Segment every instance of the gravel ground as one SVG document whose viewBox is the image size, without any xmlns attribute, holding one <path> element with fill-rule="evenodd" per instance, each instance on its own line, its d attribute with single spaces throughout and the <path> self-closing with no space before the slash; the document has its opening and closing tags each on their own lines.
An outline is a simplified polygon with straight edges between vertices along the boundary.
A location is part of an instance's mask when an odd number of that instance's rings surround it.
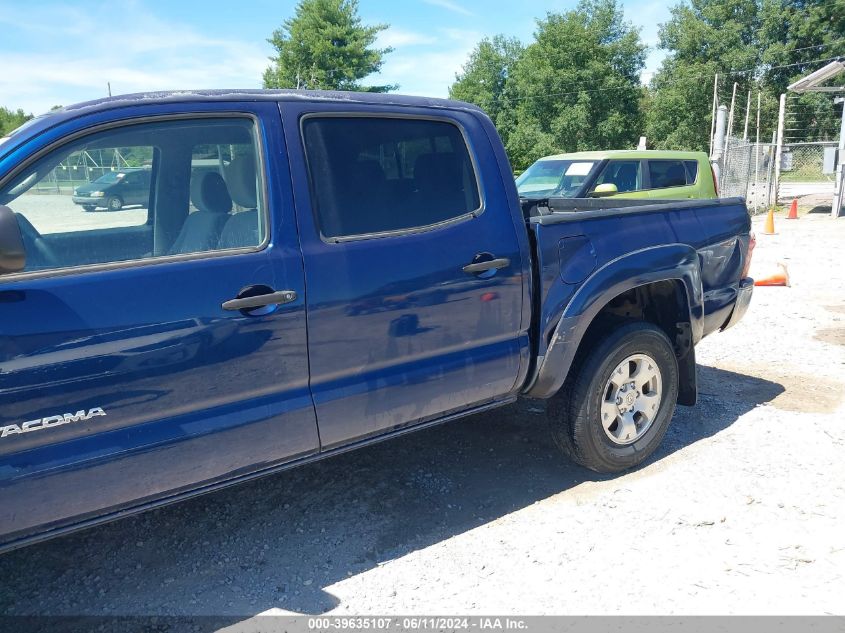
<svg viewBox="0 0 845 633">
<path fill-rule="evenodd" d="M 529 401 L 192 500 L 0 556 L 0 610 L 7 614 L 218 614 L 235 623 L 260 613 L 413 614 L 842 614 L 845 565 L 845 430 L 843 426 L 845 373 L 845 267 L 840 263 L 845 221 L 810 213 L 798 221 L 777 220 L 777 236 L 761 236 L 762 218 L 754 219 L 759 239 L 752 270 L 758 277 L 773 272 L 776 260 L 786 262 L 793 280 L 791 288 L 758 288 L 746 318 L 733 329 L 706 339 L 698 348 L 701 400 L 695 408 L 679 408 L 661 449 L 643 468 L 621 476 L 605 477 L 577 468 L 558 455 L 545 428 L 543 404 Z"/>
</svg>

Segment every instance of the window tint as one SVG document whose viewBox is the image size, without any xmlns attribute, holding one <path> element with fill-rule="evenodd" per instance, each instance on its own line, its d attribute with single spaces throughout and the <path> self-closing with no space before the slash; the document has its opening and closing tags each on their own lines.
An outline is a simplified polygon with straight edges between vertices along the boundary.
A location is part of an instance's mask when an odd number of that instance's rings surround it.
<svg viewBox="0 0 845 633">
<path fill-rule="evenodd" d="M 17 213 L 26 252 L 26 271 L 41 270 L 261 245 L 265 233 L 257 152 L 252 120 L 240 118 L 172 121 L 132 125 L 96 134 L 57 149 L 0 190 L 0 201 Z"/>
<path fill-rule="evenodd" d="M 614 184 L 617 188 L 617 192 L 623 192 L 634 191 L 642 189 L 642 184 L 641 161 L 637 160 L 624 161 L 610 160 L 596 181 L 595 185 L 606 184 Z"/>
<path fill-rule="evenodd" d="M 322 234 L 331 237 L 365 234 L 427 226 L 472 212 L 480 208 L 479 191 L 473 166 L 463 136 L 457 126 L 445 122 L 394 118 L 348 117 L 308 118 L 304 124 L 304 137 L 317 217 Z"/>
<path fill-rule="evenodd" d="M 695 174 L 690 179 L 690 173 L 685 163 L 692 163 L 697 166 L 696 161 L 664 160 L 649 160 L 649 167 L 650 185 L 652 189 L 682 186 L 694 183 L 695 179 Z"/>
</svg>

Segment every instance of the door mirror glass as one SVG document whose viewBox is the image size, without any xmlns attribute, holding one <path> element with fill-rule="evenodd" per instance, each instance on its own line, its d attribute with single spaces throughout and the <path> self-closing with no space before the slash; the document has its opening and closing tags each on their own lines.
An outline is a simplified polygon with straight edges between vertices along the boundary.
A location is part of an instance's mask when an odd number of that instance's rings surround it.
<svg viewBox="0 0 845 633">
<path fill-rule="evenodd" d="M 604 183 L 598 185 L 591 193 L 591 197 L 604 197 L 614 195 L 618 193 L 618 189 L 616 185 L 612 183 Z"/>
<path fill-rule="evenodd" d="M 22 271 L 25 266 L 25 253 L 21 231 L 15 214 L 10 208 L 0 205 L 0 275 Z"/>
</svg>

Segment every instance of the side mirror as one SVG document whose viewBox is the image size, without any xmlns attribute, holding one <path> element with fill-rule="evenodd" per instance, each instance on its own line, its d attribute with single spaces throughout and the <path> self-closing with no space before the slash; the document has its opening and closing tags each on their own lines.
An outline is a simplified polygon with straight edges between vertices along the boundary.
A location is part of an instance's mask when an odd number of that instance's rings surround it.
<svg viewBox="0 0 845 633">
<path fill-rule="evenodd" d="M 590 194 L 591 197 L 603 197 L 610 196 L 614 195 L 618 193 L 618 189 L 616 185 L 612 183 L 605 183 L 597 186 Z"/>
<path fill-rule="evenodd" d="M 0 275 L 22 271 L 25 266 L 25 251 L 21 232 L 16 215 L 10 208 L 0 205 Z"/>
</svg>

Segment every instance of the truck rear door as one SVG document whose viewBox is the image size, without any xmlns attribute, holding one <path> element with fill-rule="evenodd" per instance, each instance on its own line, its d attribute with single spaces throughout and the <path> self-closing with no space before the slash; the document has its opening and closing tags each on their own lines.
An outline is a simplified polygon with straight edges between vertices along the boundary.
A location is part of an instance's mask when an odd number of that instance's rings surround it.
<svg viewBox="0 0 845 633">
<path fill-rule="evenodd" d="M 474 117 L 464 112 L 438 118 L 430 110 L 335 104 L 305 104 L 286 102 L 281 105 L 287 138 L 303 140 L 289 145 L 308 290 L 309 355 L 311 382 L 323 449 L 501 399 L 513 393 L 520 363 L 523 284 L 521 255 L 497 163 L 485 132 Z"/>
<path fill-rule="evenodd" d="M 292 198 L 277 104 L 265 102 L 134 106 L 72 121 L 53 134 L 53 145 L 33 146 L 16 153 L 41 156 L 20 171 L 17 163 L 0 165 L 0 196 L 18 215 L 26 247 L 27 269 L 0 278 L 0 534 L 23 534 L 37 526 L 82 515 L 101 514 L 141 499 L 152 499 L 259 469 L 318 450 L 315 416 L 308 386 L 303 267 L 294 224 Z M 150 169 L 150 195 L 129 201 L 118 211 L 87 212 L 71 202 L 71 180 L 95 180 L 112 163 Z"/>
</svg>

